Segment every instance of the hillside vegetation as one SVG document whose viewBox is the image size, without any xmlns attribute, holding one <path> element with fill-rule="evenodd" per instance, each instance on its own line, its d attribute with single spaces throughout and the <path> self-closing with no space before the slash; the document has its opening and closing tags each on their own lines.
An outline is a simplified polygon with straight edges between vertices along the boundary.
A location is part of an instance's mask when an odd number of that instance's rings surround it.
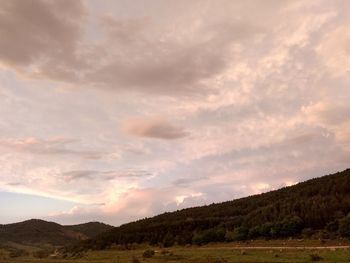
<svg viewBox="0 0 350 263">
<path fill-rule="evenodd" d="M 66 245 L 77 241 L 95 237 L 97 235 L 112 228 L 112 226 L 97 222 L 92 222 L 84 224 L 68 226 L 63 226 L 59 224 L 36 219 L 32 219 L 26 221 L 12 224 L 0 225 L 0 243 L 11 242 L 21 244 L 39 244 L 62 245 Z"/>
<path fill-rule="evenodd" d="M 293 186 L 287 187 L 274 191 L 226 202 L 199 207 L 190 208 L 170 213 L 166 213 L 153 217 L 126 224 L 108 231 L 92 239 L 67 249 L 78 250 L 90 248 L 95 249 L 103 249 L 115 244 L 148 243 L 152 245 L 161 244 L 165 246 L 171 246 L 176 243 L 180 245 L 193 244 L 201 245 L 211 242 L 218 242 L 262 238 L 269 239 L 284 238 L 296 236 L 325 238 L 340 237 L 350 237 L 350 219 L 348 215 L 350 211 L 350 169 L 341 172 L 306 181 Z"/>
<path fill-rule="evenodd" d="M 71 225 L 63 226 L 64 229 L 70 231 L 71 231 L 82 234 L 83 235 L 88 238 L 91 238 L 96 236 L 104 232 L 113 228 L 112 226 L 103 223 L 97 222 L 87 222 L 89 223 L 85 223 L 76 225 Z"/>
</svg>

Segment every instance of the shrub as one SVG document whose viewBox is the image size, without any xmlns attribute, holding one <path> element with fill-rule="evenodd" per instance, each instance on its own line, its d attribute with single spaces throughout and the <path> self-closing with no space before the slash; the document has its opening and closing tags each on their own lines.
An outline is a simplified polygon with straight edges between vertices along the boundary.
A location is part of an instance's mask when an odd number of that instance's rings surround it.
<svg viewBox="0 0 350 263">
<path fill-rule="evenodd" d="M 226 259 L 219 257 L 208 257 L 207 260 L 208 263 L 227 263 L 228 261 Z"/>
<path fill-rule="evenodd" d="M 304 228 L 302 231 L 302 236 L 306 238 L 311 238 L 311 236 L 316 232 L 311 228 Z"/>
<path fill-rule="evenodd" d="M 25 250 L 13 248 L 12 247 L 9 251 L 8 257 L 9 256 L 11 258 L 15 258 L 28 255 L 28 254 Z"/>
<path fill-rule="evenodd" d="M 345 237 L 350 238 L 350 216 L 349 216 L 342 218 L 339 222 L 339 234 L 343 237 Z"/>
<path fill-rule="evenodd" d="M 248 233 L 249 229 L 245 227 L 238 227 L 234 229 L 234 233 L 233 240 L 236 241 L 246 240 L 248 236 Z"/>
<path fill-rule="evenodd" d="M 163 243 L 164 247 L 170 247 L 174 245 L 175 241 L 175 239 L 173 235 L 169 232 L 168 232 L 163 239 Z"/>
<path fill-rule="evenodd" d="M 310 260 L 313 261 L 321 261 L 323 258 L 320 256 L 316 254 L 310 254 L 309 257 L 310 255 Z"/>
<path fill-rule="evenodd" d="M 154 255 L 155 254 L 154 250 L 148 249 L 144 251 L 143 254 L 143 258 L 152 258 Z"/>
<path fill-rule="evenodd" d="M 33 253 L 33 257 L 38 258 L 45 258 L 49 257 L 52 252 L 51 250 L 42 249 L 34 252 Z"/>
</svg>

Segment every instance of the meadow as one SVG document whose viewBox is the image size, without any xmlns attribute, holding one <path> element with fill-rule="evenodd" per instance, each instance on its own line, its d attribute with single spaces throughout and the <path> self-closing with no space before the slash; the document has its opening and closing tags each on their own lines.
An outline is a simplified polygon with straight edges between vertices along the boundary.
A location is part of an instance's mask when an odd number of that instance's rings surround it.
<svg viewBox="0 0 350 263">
<path fill-rule="evenodd" d="M 29 256 L 10 259 L 0 259 L 0 262 L 7 263 L 85 263 L 89 262 L 102 263 L 139 263 L 143 262 L 154 263 L 168 262 L 199 263 L 222 263 L 245 262 L 280 262 L 278 263 L 291 262 L 295 263 L 302 262 L 345 262 L 350 262 L 350 248 L 338 248 L 330 247 L 321 249 L 320 247 L 312 249 L 309 247 L 290 247 L 283 244 L 285 247 L 248 247 L 224 244 L 225 245 L 218 244 L 199 247 L 195 246 L 189 247 L 173 247 L 169 248 L 149 247 L 139 247 L 131 249 L 126 249 L 116 248 L 98 251 L 90 251 L 64 259 L 54 258 L 46 258 L 42 259 L 34 258 Z"/>
</svg>

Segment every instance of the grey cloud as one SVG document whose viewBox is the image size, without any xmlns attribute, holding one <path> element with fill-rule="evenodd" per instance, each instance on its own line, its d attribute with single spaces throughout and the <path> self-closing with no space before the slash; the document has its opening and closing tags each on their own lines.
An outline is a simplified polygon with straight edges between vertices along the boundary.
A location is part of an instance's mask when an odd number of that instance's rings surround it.
<svg viewBox="0 0 350 263">
<path fill-rule="evenodd" d="M 150 49 L 132 50 L 124 52 L 131 55 L 121 58 L 125 61 L 120 61 L 106 65 L 91 74 L 88 79 L 92 82 L 105 85 L 112 89 L 124 89 L 125 87 L 146 92 L 153 92 L 167 94 L 176 94 L 187 93 L 199 88 L 199 81 L 207 79 L 223 70 L 226 66 L 226 62 L 224 57 L 218 53 L 222 51 L 220 47 L 217 49 L 209 43 L 197 44 L 191 47 L 181 46 L 171 48 L 169 45 L 164 46 L 154 43 Z M 134 59 L 132 56 L 135 50 L 137 53 Z M 149 53 L 148 57 L 142 53 Z"/>
<path fill-rule="evenodd" d="M 317 112 L 314 113 L 325 123 L 333 125 L 339 125 L 345 122 L 350 120 L 350 107 L 347 103 L 341 104 L 342 103 L 332 102 L 334 103 L 330 103 L 324 104 L 324 107 Z"/>
<path fill-rule="evenodd" d="M 25 139 L 0 139 L 0 147 L 8 148 L 9 149 L 20 152 L 33 154 L 54 155 L 76 155 L 88 159 L 98 159 L 102 157 L 105 153 L 100 152 L 96 151 L 82 150 L 75 150 L 67 147 L 71 144 L 77 142 L 77 140 L 60 138 L 56 139 L 47 139 L 45 140 L 33 138 L 29 138 Z"/>
<path fill-rule="evenodd" d="M 72 181 L 81 180 L 79 179 L 86 180 L 99 180 L 106 181 L 113 180 L 119 178 L 130 178 L 145 177 L 150 176 L 153 174 L 145 170 L 136 170 L 114 171 L 108 171 L 86 170 L 72 170 L 74 171 L 69 171 L 62 174 L 61 175 L 64 180 L 69 182 Z"/>
<path fill-rule="evenodd" d="M 145 170 L 126 170 L 128 171 L 117 172 L 113 174 L 115 174 L 119 177 L 143 177 L 150 176 L 154 175 L 150 172 Z"/>
<path fill-rule="evenodd" d="M 81 1 L 52 1 L 34 0 L 22 1 L 18 0 L 8 1 L 2 0 L 0 16 L 0 47 L 2 51 L 0 55 L 0 61 L 5 64 L 28 76 L 37 78 L 50 79 L 82 84 L 98 88 L 103 87 L 111 90 L 126 91 L 133 90 L 145 93 L 156 93 L 168 95 L 175 95 L 193 93 L 202 94 L 210 89 L 202 82 L 212 78 L 226 69 L 231 61 L 230 52 L 230 44 L 239 42 L 257 33 L 257 29 L 253 26 L 237 21 L 212 24 L 205 24 L 194 32 L 194 36 L 180 38 L 175 34 L 154 33 L 151 23 L 142 18 L 128 19 L 121 19 L 110 17 L 95 18 L 101 20 L 101 24 L 97 27 L 96 32 L 106 32 L 106 42 L 97 44 L 88 43 L 84 34 L 83 18 L 88 16 Z M 165 31 L 171 29 L 163 27 Z"/>
<path fill-rule="evenodd" d="M 340 2 L 319 1 L 311 3 L 278 1 L 141 1 L 141 7 L 127 0 L 129 9 L 118 10 L 113 17 L 95 17 L 105 10 L 97 8 L 102 2 L 92 1 L 96 9 L 84 17 L 83 6 L 72 8 L 79 1 L 0 0 L 0 62 L 5 68 L 1 91 L 3 120 L 0 127 L 3 136 L 20 137 L 28 133 L 43 139 L 46 134 L 69 134 L 90 143 L 87 149 L 72 140 L 13 139 L 0 140 L 1 152 L 12 150 L 14 154 L 0 154 L 3 185 L 6 189 L 14 189 L 17 182 L 26 182 L 20 188 L 72 199 L 89 203 L 105 203 L 104 207 L 88 218 L 103 220 L 107 217 L 115 222 L 127 221 L 178 208 L 175 198 L 183 199 L 183 206 L 199 205 L 204 202 L 220 201 L 251 194 L 343 169 L 349 165 L 350 136 L 349 80 L 344 68 L 348 63 L 345 56 L 333 53 L 339 49 L 337 37 L 346 33 L 347 27 L 334 35 L 327 32 L 341 23 L 337 12 L 344 7 Z M 8 72 L 11 68 L 37 78 L 67 81 L 82 88 L 72 91 L 57 82 L 24 81 L 16 79 Z M 154 116 L 161 111 L 176 118 L 167 120 L 152 119 L 130 120 L 124 127 L 128 137 L 115 130 L 116 125 L 132 116 Z M 153 179 L 151 172 L 135 170 L 118 171 L 118 167 L 150 167 L 160 175 Z M 174 7 L 165 16 L 158 4 L 177 6 L 183 2 L 185 15 Z M 104 153 L 93 151 L 94 147 L 108 147 L 116 153 L 110 158 L 101 158 Z M 149 19 L 139 19 L 153 5 L 158 8 Z M 327 67 L 333 61 L 333 69 L 344 73 L 330 76 Z M 318 51 L 318 45 L 328 39 L 336 39 Z M 185 100 L 160 96 L 156 94 L 185 96 Z M 101 160 L 90 162 L 76 160 L 76 156 Z M 74 220 L 79 221 L 89 215 L 82 212 Z M 137 137 L 173 140 L 171 143 Z M 105 207 L 116 205 L 107 216 Z M 114 199 L 116 190 L 126 194 Z M 114 7 L 120 7 L 120 1 L 110 1 Z M 93 86 L 104 91 L 84 89 Z M 253 24 L 259 24 L 267 30 L 256 28 Z M 145 190 L 133 190 L 134 184 Z M 18 96 L 13 104 L 6 101 Z M 203 9 L 202 2 L 211 3 Z M 183 122 L 175 123 L 179 115 Z M 320 54 L 325 56 L 323 66 Z M 326 18 L 336 15 L 336 20 Z M 59 88 L 47 89 L 51 85 Z M 97 23 L 91 27 L 91 20 Z M 89 34 L 82 37 L 82 31 Z"/>
<path fill-rule="evenodd" d="M 168 140 L 172 140 L 179 139 L 185 137 L 190 134 L 181 127 L 177 127 L 168 122 L 164 120 L 158 119 L 144 120 L 138 119 L 130 121 L 125 125 L 125 129 L 127 133 L 135 136 L 144 137 L 163 139 Z"/>
<path fill-rule="evenodd" d="M 194 184 L 199 182 L 200 181 L 210 179 L 210 177 L 206 176 L 201 176 L 197 177 L 186 177 L 188 178 L 182 177 L 177 179 L 172 182 L 172 185 L 181 187 L 185 187 L 190 186 Z"/>
<path fill-rule="evenodd" d="M 219 185 L 228 185 L 226 184 L 241 186 L 245 184 L 266 183 L 275 188 L 289 181 L 294 182 L 302 181 L 317 176 L 345 169 L 349 162 L 349 154 L 335 144 L 335 137 L 322 128 L 311 128 L 307 127 L 298 127 L 288 132 L 283 140 L 259 147 L 252 147 L 248 146 L 244 149 L 239 150 L 235 149 L 227 153 L 203 158 L 183 165 L 172 172 L 177 179 L 172 182 L 173 186 L 192 187 L 197 187 L 198 191 L 205 192 L 209 189 L 218 189 Z M 252 189 L 248 187 L 244 193 L 249 194 Z M 215 195 L 207 195 L 214 199 Z M 189 176 L 184 178 L 184 174 Z M 219 184 L 214 186 L 215 182 Z"/>
<path fill-rule="evenodd" d="M 67 181 L 72 181 L 80 179 L 91 179 L 93 175 L 94 175 L 98 172 L 91 170 L 75 170 L 77 171 L 72 171 L 66 172 L 62 174 L 63 178 Z"/>
<path fill-rule="evenodd" d="M 145 27 L 148 23 L 148 19 L 117 19 L 110 15 L 104 15 L 106 16 L 101 16 L 99 20 L 99 24 L 108 32 L 108 37 L 109 41 L 113 42 L 119 46 L 135 45 L 135 42 L 141 42 L 145 40 L 143 33 Z"/>
<path fill-rule="evenodd" d="M 283 146 L 294 146 L 303 145 L 315 142 L 315 141 L 319 141 L 319 142 L 323 140 L 325 136 L 321 133 L 322 131 L 317 132 L 310 132 L 298 135 L 298 134 L 295 135 L 290 138 L 285 139 L 285 140 L 278 144 L 278 145 Z M 324 131 L 323 131 L 324 133 L 326 132 Z"/>
<path fill-rule="evenodd" d="M 150 154 L 150 152 L 147 148 L 140 146 L 130 145 L 126 145 L 122 148 L 125 153 L 127 153 L 140 156 L 144 156 Z"/>
<path fill-rule="evenodd" d="M 0 58 L 1 62 L 18 70 L 22 73 L 29 74 L 38 76 L 45 75 L 55 78 L 70 80 L 76 79 L 72 70 L 72 65 L 76 66 L 81 65 L 77 55 L 77 46 L 81 35 L 79 23 L 84 14 L 84 8 L 81 1 L 70 1 L 66 0 L 60 1 L 28 0 L 27 1 L 15 0 L 7 1 L 1 0 L 0 17 Z"/>
<path fill-rule="evenodd" d="M 253 26 L 238 22 L 233 23 L 210 25 L 198 30 L 198 38 L 181 40 L 181 41 L 170 38 L 162 39 L 150 39 L 140 32 L 139 28 L 136 29 L 136 35 L 133 36 L 133 42 L 129 42 L 131 36 L 135 30 L 135 24 L 130 24 L 130 30 L 125 30 L 125 24 L 121 23 L 115 23 L 115 27 L 121 30 L 113 30 L 118 32 L 117 37 L 110 40 L 110 46 L 118 48 L 117 55 L 109 62 L 87 75 L 86 79 L 90 82 L 106 86 L 111 89 L 131 89 L 146 92 L 152 92 L 171 95 L 198 92 L 199 89 L 203 94 L 207 89 L 202 82 L 213 77 L 223 71 L 229 64 L 230 45 L 257 33 L 259 31 Z M 125 46 L 125 42 L 130 43 Z"/>
</svg>

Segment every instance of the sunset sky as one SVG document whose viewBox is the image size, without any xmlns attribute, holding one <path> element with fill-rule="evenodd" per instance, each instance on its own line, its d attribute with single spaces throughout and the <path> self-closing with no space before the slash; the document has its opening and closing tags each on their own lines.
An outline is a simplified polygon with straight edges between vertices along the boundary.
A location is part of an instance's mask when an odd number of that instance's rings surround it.
<svg viewBox="0 0 350 263">
<path fill-rule="evenodd" d="M 211 0 L 84 0 L 0 0 L 0 224 L 36 218 L 70 224 L 92 221 L 101 221 L 115 225 L 163 212 L 228 200 L 271 190 L 348 168 L 350 161 L 350 0 L 281 1 L 277 0 Z"/>
</svg>

